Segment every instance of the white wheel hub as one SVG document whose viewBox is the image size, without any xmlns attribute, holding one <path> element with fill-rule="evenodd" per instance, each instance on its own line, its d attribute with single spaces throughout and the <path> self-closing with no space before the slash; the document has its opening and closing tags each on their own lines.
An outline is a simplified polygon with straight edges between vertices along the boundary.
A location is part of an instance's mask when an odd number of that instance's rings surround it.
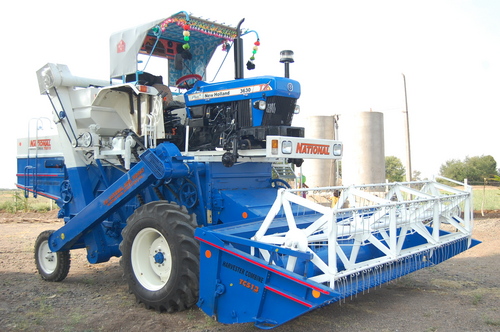
<svg viewBox="0 0 500 332">
<path fill-rule="evenodd" d="M 38 254 L 38 259 L 40 267 L 46 274 L 50 274 L 54 272 L 57 267 L 57 255 L 51 251 L 50 247 L 49 246 L 48 241 L 45 241 L 39 246 L 37 256 Z"/>
<path fill-rule="evenodd" d="M 153 228 L 144 228 L 138 233 L 134 239 L 131 250 L 131 261 L 134 274 L 143 287 L 151 291 L 155 291 L 160 289 L 166 284 L 170 277 L 172 270 L 172 256 L 168 243 L 162 234 L 157 230 Z"/>
</svg>

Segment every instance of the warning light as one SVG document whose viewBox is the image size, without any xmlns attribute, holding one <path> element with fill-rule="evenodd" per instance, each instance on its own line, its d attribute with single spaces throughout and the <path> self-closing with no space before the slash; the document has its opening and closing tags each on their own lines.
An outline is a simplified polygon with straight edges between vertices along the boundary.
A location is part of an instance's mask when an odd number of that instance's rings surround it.
<svg viewBox="0 0 500 332">
<path fill-rule="evenodd" d="M 242 215 L 242 216 L 244 219 L 248 218 L 248 213 L 247 212 L 243 212 Z"/>
<path fill-rule="evenodd" d="M 273 139 L 271 142 L 272 151 L 271 152 L 273 155 L 277 155 L 278 153 L 278 151 L 279 143 L 277 139 Z"/>
<path fill-rule="evenodd" d="M 315 298 L 319 298 L 320 296 L 320 292 L 316 290 L 312 290 L 312 296 Z"/>
</svg>

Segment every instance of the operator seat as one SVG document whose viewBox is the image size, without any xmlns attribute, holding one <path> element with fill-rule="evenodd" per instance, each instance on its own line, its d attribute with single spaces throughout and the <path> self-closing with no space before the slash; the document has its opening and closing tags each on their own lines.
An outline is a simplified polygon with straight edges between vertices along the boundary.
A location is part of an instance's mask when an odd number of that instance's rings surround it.
<svg viewBox="0 0 500 332">
<path fill-rule="evenodd" d="M 168 104 L 173 101 L 173 97 L 169 87 L 163 84 L 163 77 L 155 75 L 145 72 L 138 74 L 130 74 L 126 76 L 126 82 L 132 82 L 136 81 L 138 83 L 136 84 L 151 86 L 157 89 L 159 94 L 163 100 L 163 109 L 166 109 Z"/>
<path fill-rule="evenodd" d="M 161 96 L 163 101 L 163 109 L 165 110 L 172 101 L 173 103 L 173 98 L 172 93 L 169 87 L 163 84 L 156 83 L 158 84 L 155 84 L 151 85 L 158 90 L 159 96 Z"/>
</svg>

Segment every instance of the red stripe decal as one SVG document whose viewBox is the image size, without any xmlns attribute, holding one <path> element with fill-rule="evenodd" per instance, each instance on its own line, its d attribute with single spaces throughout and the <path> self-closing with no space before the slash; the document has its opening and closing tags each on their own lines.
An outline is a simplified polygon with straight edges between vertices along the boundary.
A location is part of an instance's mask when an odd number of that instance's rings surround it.
<svg viewBox="0 0 500 332">
<path fill-rule="evenodd" d="M 60 177 L 64 175 L 62 174 L 38 174 L 35 176 L 40 177 Z M 17 175 L 16 173 L 16 177 L 33 177 L 36 175 L 32 174 L 22 174 L 18 173 Z"/>
<path fill-rule="evenodd" d="M 293 297 L 278 290 L 267 285 L 266 284 L 265 289 L 266 289 L 284 297 L 290 300 L 294 301 L 307 307 L 310 308 L 312 307 L 312 304 L 306 302 Z"/>
<path fill-rule="evenodd" d="M 47 194 L 39 192 L 35 192 L 34 190 L 27 188 L 18 184 L 16 184 L 16 187 L 20 188 L 18 189 L 26 190 L 30 192 L 35 193 L 42 196 L 55 200 L 57 200 L 60 198 L 58 197 Z"/>
</svg>

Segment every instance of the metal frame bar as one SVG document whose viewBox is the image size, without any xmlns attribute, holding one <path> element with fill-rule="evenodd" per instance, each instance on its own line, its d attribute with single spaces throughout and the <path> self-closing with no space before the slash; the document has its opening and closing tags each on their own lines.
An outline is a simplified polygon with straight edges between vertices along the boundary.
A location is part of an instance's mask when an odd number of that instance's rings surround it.
<svg viewBox="0 0 500 332">
<path fill-rule="evenodd" d="M 415 182 L 293 190 L 284 188 L 278 192 L 277 197 L 269 213 L 252 239 L 259 242 L 287 248 L 291 250 L 312 254 L 311 261 L 321 273 L 309 277 L 310 280 L 328 284 L 333 290 L 338 280 L 347 276 L 394 262 L 419 253 L 427 252 L 451 242 L 468 237 L 470 247 L 472 228 L 472 188 L 466 184 L 463 191 L 434 181 Z M 293 211 L 299 210 L 294 205 L 300 206 L 302 210 L 317 214 L 316 220 L 306 226 L 298 227 Z M 336 190 L 341 192 L 338 202 L 332 207 L 313 202 L 313 195 L 327 195 Z M 288 231 L 273 233 L 273 223 L 278 215 L 285 213 Z M 380 251 L 381 255 L 367 260 L 360 257 L 361 247 L 371 245 Z M 258 251 L 264 259 L 271 262 L 272 252 L 261 245 L 252 249 Z M 289 256 L 286 269 L 294 272 L 298 256 Z M 317 253 L 317 246 L 327 246 L 328 259 L 321 258 Z M 409 238 L 416 233 L 424 240 L 415 241 Z M 344 267 L 339 269 L 339 261 Z M 309 199 L 303 197 L 304 191 Z"/>
</svg>

